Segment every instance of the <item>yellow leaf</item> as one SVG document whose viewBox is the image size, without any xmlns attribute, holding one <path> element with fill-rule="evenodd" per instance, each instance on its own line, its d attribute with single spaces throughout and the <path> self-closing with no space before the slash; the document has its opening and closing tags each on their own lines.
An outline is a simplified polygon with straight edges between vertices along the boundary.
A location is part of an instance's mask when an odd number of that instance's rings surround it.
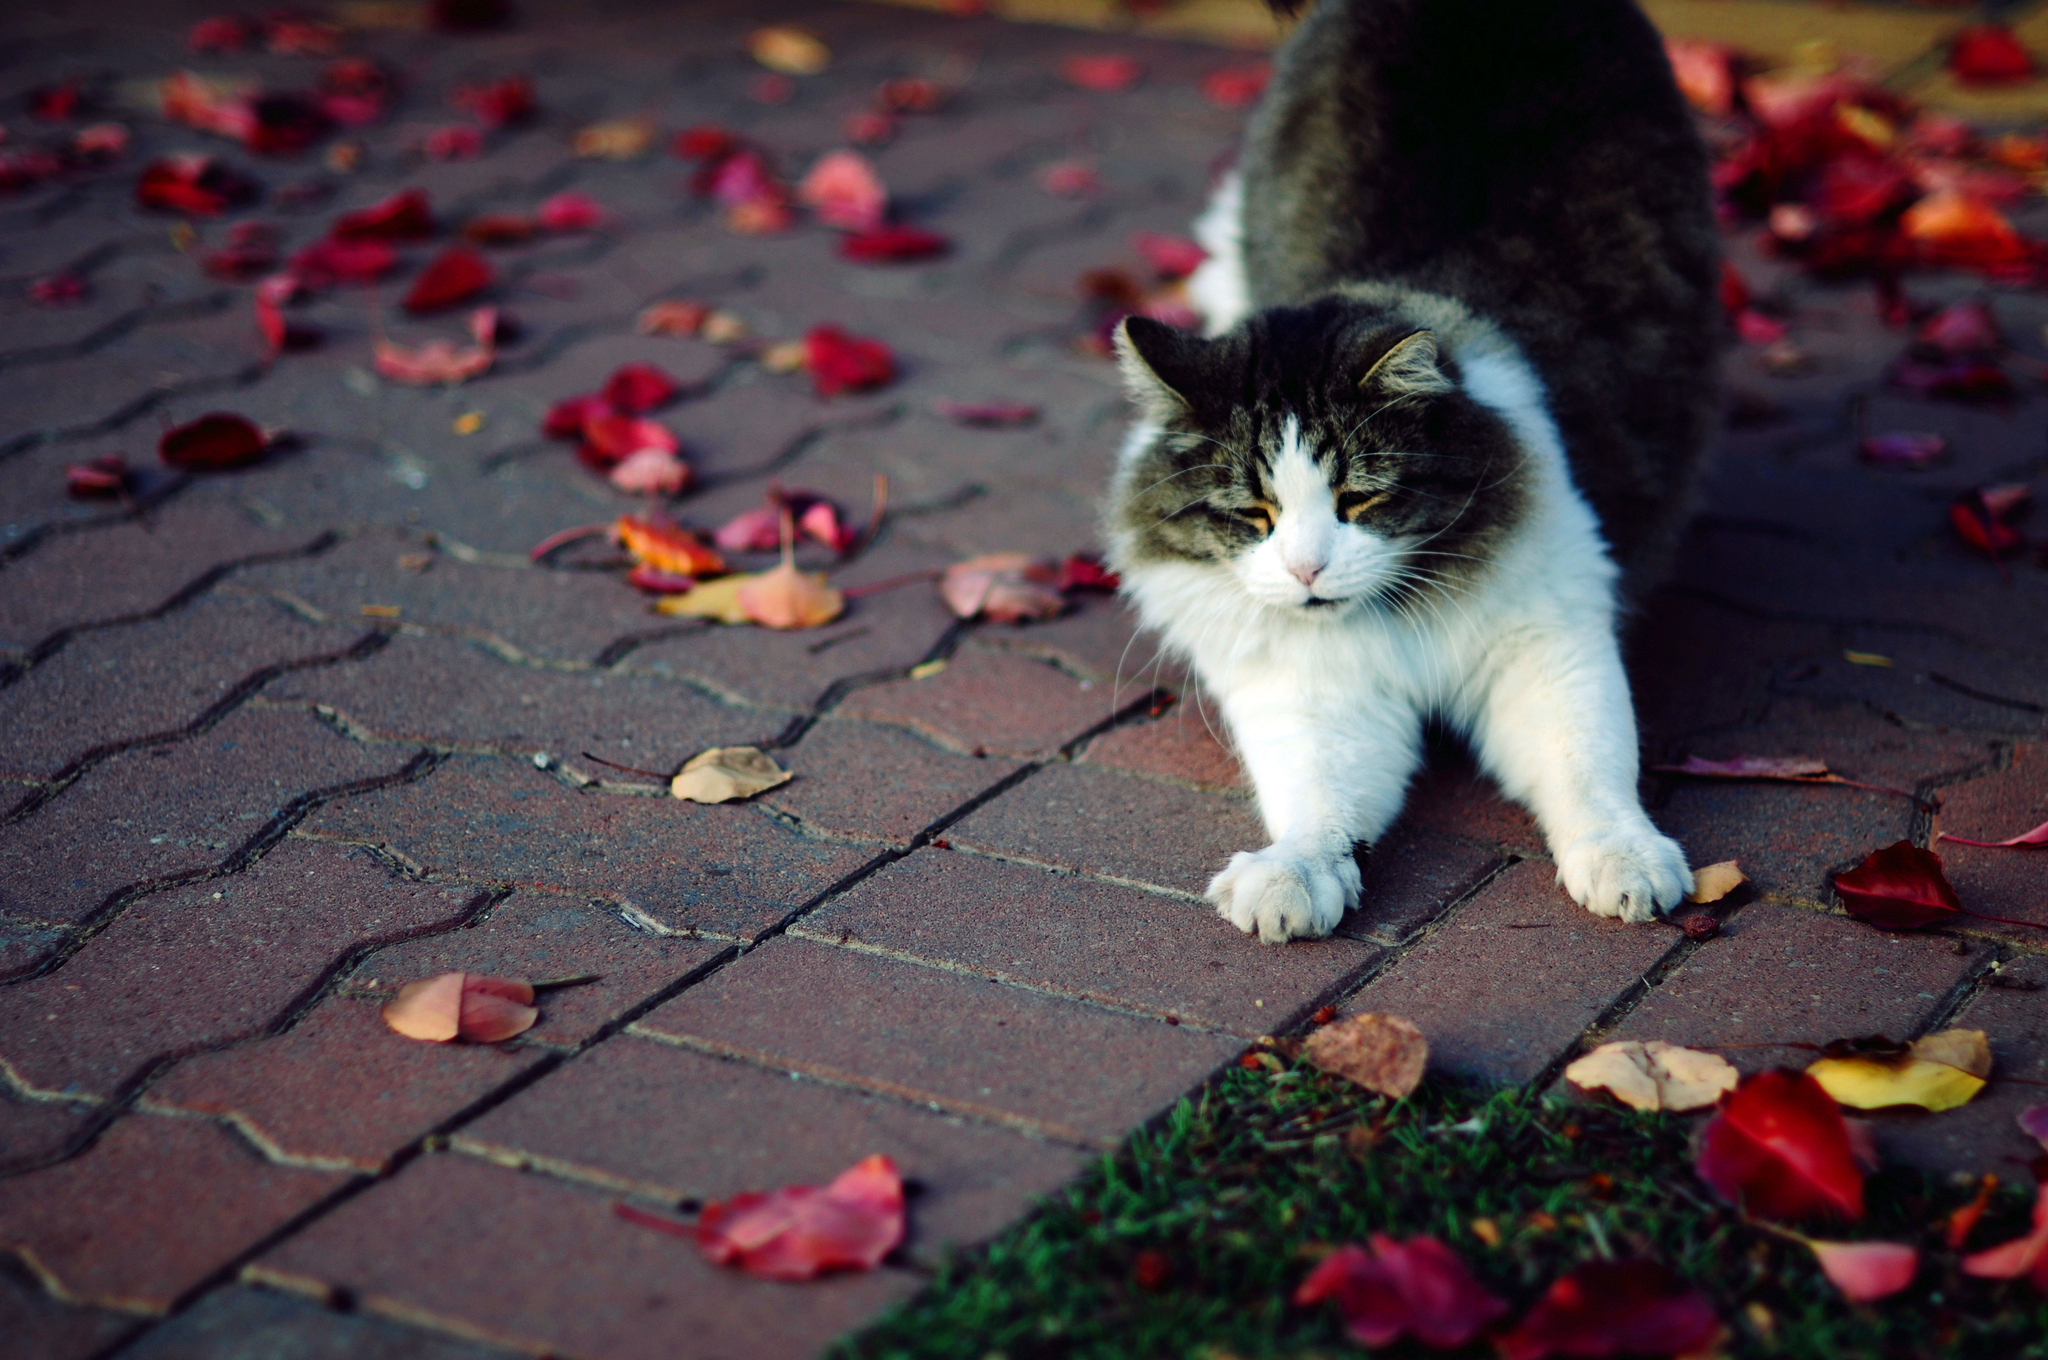
<svg viewBox="0 0 2048 1360">
<path fill-rule="evenodd" d="M 750 578 L 736 593 L 737 602 L 751 620 L 767 627 L 780 630 L 809 628 L 831 622 L 844 612 L 845 605 L 843 593 L 828 586 L 823 575 L 799 572 L 787 558 L 778 567 Z"/>
<path fill-rule="evenodd" d="M 1975 1076 L 1989 1078 L 1993 1059 L 1985 1031 L 1965 1029 L 1951 1029 L 1931 1034 L 1915 1041 L 1910 1046 L 1913 1057 L 1927 1061 L 1945 1063 Z"/>
<path fill-rule="evenodd" d="M 1686 901 L 1698 904 L 1709 904 L 1718 901 L 1748 880 L 1735 860 L 1705 866 L 1694 871 L 1695 883 L 1694 891 L 1686 896 Z"/>
<path fill-rule="evenodd" d="M 830 49 L 814 35 L 795 26 L 779 25 L 755 30 L 747 40 L 748 51 L 762 65 L 781 74 L 806 76 L 819 74 L 829 66 L 831 59 Z"/>
<path fill-rule="evenodd" d="M 572 140 L 572 150 L 577 157 L 623 161 L 636 159 L 646 152 L 653 139 L 654 129 L 652 123 L 642 120 L 616 120 L 589 125 L 579 130 Z"/>
<path fill-rule="evenodd" d="M 1891 657 L 1881 654 L 1851 650 L 1845 650 L 1842 657 L 1851 664 L 1866 667 L 1893 668 L 1895 663 Z"/>
<path fill-rule="evenodd" d="M 484 412 L 472 410 L 457 417 L 453 423 L 454 432 L 465 437 L 476 433 L 484 426 L 485 418 Z"/>
<path fill-rule="evenodd" d="M 756 748 L 743 746 L 707 750 L 690 759 L 672 781 L 671 792 L 674 797 L 702 803 L 719 803 L 747 798 L 787 782 L 794 776 L 778 766 L 773 759 Z"/>
<path fill-rule="evenodd" d="M 738 596 L 740 588 L 756 578 L 746 574 L 735 574 L 698 585 L 686 593 L 665 597 L 654 605 L 656 612 L 666 615 L 705 618 L 728 624 L 745 624 L 753 621 L 740 604 Z"/>
<path fill-rule="evenodd" d="M 1983 1088 L 1991 1066 L 1988 1043 L 1981 1031 L 1950 1030 L 1916 1041 L 1905 1054 L 1893 1059 L 1865 1056 L 1821 1058 L 1806 1070 L 1838 1103 L 1860 1110 L 1912 1104 L 1936 1112 L 1966 1104 Z"/>
</svg>

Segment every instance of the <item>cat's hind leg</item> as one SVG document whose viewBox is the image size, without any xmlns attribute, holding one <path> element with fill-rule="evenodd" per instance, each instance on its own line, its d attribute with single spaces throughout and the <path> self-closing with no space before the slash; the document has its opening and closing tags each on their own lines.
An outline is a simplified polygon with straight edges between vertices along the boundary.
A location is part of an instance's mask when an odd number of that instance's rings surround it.
<svg viewBox="0 0 2048 1360">
<path fill-rule="evenodd" d="M 1243 208 L 1241 175 L 1235 170 L 1225 173 L 1202 216 L 1194 223 L 1194 236 L 1210 257 L 1189 276 L 1186 284 L 1190 301 L 1205 318 L 1205 334 L 1215 336 L 1227 330 L 1253 311 L 1243 258 L 1242 239 Z"/>
<path fill-rule="evenodd" d="M 1339 701 L 1303 695 L 1290 676 L 1232 692 L 1222 705 L 1243 764 L 1251 778 L 1272 844 L 1262 850 L 1237 853 L 1208 886 L 1206 896 L 1233 925 L 1269 944 L 1328 935 L 1360 897 L 1361 883 L 1353 843 L 1375 840 L 1398 815 L 1408 782 L 1420 762 L 1420 721 L 1407 706 L 1395 703 L 1362 708 L 1356 700 Z"/>
</svg>

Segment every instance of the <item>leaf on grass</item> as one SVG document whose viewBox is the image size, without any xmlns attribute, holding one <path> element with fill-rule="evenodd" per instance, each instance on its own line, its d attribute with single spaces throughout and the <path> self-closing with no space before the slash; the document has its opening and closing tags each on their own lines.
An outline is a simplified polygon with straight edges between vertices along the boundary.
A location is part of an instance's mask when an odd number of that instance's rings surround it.
<svg viewBox="0 0 2048 1360">
<path fill-rule="evenodd" d="M 484 307 L 473 312 L 469 328 L 475 344 L 462 348 L 445 339 L 436 339 L 414 349 L 379 338 L 373 346 L 373 366 L 378 374 L 397 383 L 422 386 L 459 384 L 488 371 L 495 359 L 495 340 L 498 315 L 496 308 Z"/>
<path fill-rule="evenodd" d="M 671 781 L 670 790 L 673 797 L 705 804 L 721 803 L 748 798 L 789 781 L 793 776 L 766 754 L 751 745 L 711 749 L 692 757 Z"/>
<path fill-rule="evenodd" d="M 1695 1170 L 1725 1199 L 1763 1217 L 1776 1220 L 1798 1220 L 1814 1216 L 1858 1220 L 1863 1215 L 1863 1174 L 1857 1163 L 1848 1126 L 1836 1104 L 1819 1083 L 1803 1073 L 1780 1069 L 1761 1073 L 1742 1082 L 1703 1132 Z"/>
<path fill-rule="evenodd" d="M 1919 1253 L 1910 1245 L 1885 1242 L 1837 1242 L 1803 1239 L 1815 1255 L 1824 1274 L 1851 1302 L 1870 1302 L 1895 1294 L 1910 1285 L 1918 1269 Z"/>
<path fill-rule="evenodd" d="M 1507 1312 L 1509 1306 L 1479 1285 L 1459 1257 L 1434 1237 L 1420 1235 L 1401 1242 L 1377 1232 L 1369 1239 L 1370 1249 L 1348 1243 L 1325 1257 L 1294 1292 L 1293 1301 L 1300 1308 L 1334 1300 L 1348 1333 L 1363 1346 L 1388 1346 L 1405 1334 L 1434 1349 L 1455 1349 L 1466 1345 Z"/>
<path fill-rule="evenodd" d="M 895 378 L 894 355 L 882 342 L 852 335 L 830 324 L 815 327 L 804 336 L 806 365 L 818 394 L 825 397 L 865 390 L 884 385 Z"/>
<path fill-rule="evenodd" d="M 327 233 L 331 239 L 350 241 L 360 240 L 403 241 L 423 239 L 432 235 L 434 227 L 430 202 L 425 190 L 410 187 L 369 207 L 342 215 L 335 220 Z"/>
<path fill-rule="evenodd" d="M 1121 92 L 1133 86 L 1144 73 L 1141 64 L 1131 57 L 1119 55 L 1076 55 L 1066 58 L 1061 65 L 1061 73 L 1068 82 L 1084 89 L 1105 93 Z"/>
<path fill-rule="evenodd" d="M 1703 1353 L 1721 1335 L 1722 1327 L 1708 1299 L 1663 1265 L 1644 1260 L 1589 1261 L 1556 1281 L 1514 1329 L 1494 1340 L 1501 1360 L 1543 1360 L 1547 1357 L 1676 1356 Z"/>
<path fill-rule="evenodd" d="M 738 600 L 739 590 L 754 577 L 743 574 L 736 574 L 699 584 L 687 593 L 672 595 L 655 603 L 655 611 L 664 615 L 701 618 L 732 625 L 746 624 L 753 621 Z"/>
<path fill-rule="evenodd" d="M 1703 905 L 1717 902 L 1749 880 L 1741 870 L 1737 861 L 1726 861 L 1705 866 L 1694 871 L 1695 885 L 1693 891 L 1685 896 L 1688 902 Z"/>
<path fill-rule="evenodd" d="M 795 189 L 798 200 L 808 205 L 823 224 L 855 232 L 872 232 L 884 224 L 888 203 L 887 191 L 868 160 L 854 150 L 835 150 L 821 157 Z"/>
<path fill-rule="evenodd" d="M 1738 1085 L 1739 1075 L 1733 1066 L 1717 1055 L 1656 1041 L 1626 1041 L 1604 1043 L 1568 1066 L 1562 1075 L 1581 1090 L 1604 1089 L 1632 1109 L 1685 1111 L 1712 1106 Z"/>
<path fill-rule="evenodd" d="M 821 73 L 830 66 L 832 52 L 818 37 L 803 29 L 788 24 L 758 28 L 747 37 L 746 46 L 750 55 L 763 66 L 779 74 L 809 76 Z"/>
<path fill-rule="evenodd" d="M 1873 852 L 1855 869 L 1834 877 L 1834 886 L 1848 914 L 1879 927 L 1894 930 L 1918 929 L 1950 918 L 1962 911 L 1959 898 L 1945 876 L 1939 856 L 1903 840 Z"/>
<path fill-rule="evenodd" d="M 485 258 L 472 249 L 456 245 L 446 250 L 429 263 L 417 278 L 404 299 L 404 306 L 410 312 L 419 313 L 440 309 L 467 301 L 492 284 L 495 279 L 495 270 Z"/>
<path fill-rule="evenodd" d="M 839 241 L 838 253 L 842 258 L 861 263 L 904 263 L 937 257 L 951 250 L 951 240 L 940 234 L 907 226 L 882 226 L 847 235 Z"/>
<path fill-rule="evenodd" d="M 1426 1066 L 1429 1051 L 1426 1039 L 1413 1023 L 1393 1014 L 1365 1013 L 1337 1020 L 1316 1030 L 1305 1042 L 1302 1055 L 1320 1069 L 1397 1100 L 1406 1098 L 1418 1086 Z"/>
<path fill-rule="evenodd" d="M 1869 1110 L 1908 1104 L 1938 1112 L 1965 1104 L 1984 1088 L 1992 1066 L 1992 1056 L 1984 1031 L 1952 1029 L 1915 1040 L 1912 1044 L 1890 1054 L 1861 1053 L 1822 1057 L 1805 1070 L 1840 1105 Z"/>
<path fill-rule="evenodd" d="M 764 1194 L 748 1193 L 706 1206 L 694 1230 L 698 1245 L 711 1260 L 762 1278 L 790 1281 L 807 1280 L 832 1270 L 873 1270 L 903 1239 L 905 1227 L 903 1184 L 894 1162 L 879 1153 L 863 1160 L 824 1187 L 792 1186 Z"/>
<path fill-rule="evenodd" d="M 609 530 L 611 537 L 640 565 L 645 565 L 677 576 L 696 577 L 715 575 L 726 570 L 726 565 L 718 553 L 699 539 L 692 531 L 661 519 L 626 514 L 614 521 Z"/>
<path fill-rule="evenodd" d="M 583 158 L 623 161 L 637 159 L 645 154 L 653 142 L 655 130 L 651 121 L 639 119 L 625 119 L 601 122 L 583 127 L 574 134 L 571 145 L 573 155 Z"/>
<path fill-rule="evenodd" d="M 1945 832 L 1937 833 L 1937 840 L 1948 840 L 1960 844 L 1984 848 L 2025 848 L 2041 846 L 2048 846 L 2048 821 L 2007 840 L 1993 842 L 1956 837 Z"/>
<path fill-rule="evenodd" d="M 2048 1291 L 2048 1182 L 2039 1187 L 2032 1220 L 2032 1230 L 2025 1236 L 1963 1258 L 1961 1266 L 1964 1273 L 1977 1278 L 2000 1279 L 2028 1278 L 2038 1290 Z"/>
<path fill-rule="evenodd" d="M 996 622 L 1018 623 L 1054 618 L 1065 608 L 1066 600 L 1059 590 L 1060 570 L 1056 564 L 1021 553 L 993 553 L 970 559 L 948 566 L 938 585 L 942 599 L 959 619 L 985 617 Z"/>
<path fill-rule="evenodd" d="M 386 1025 L 403 1036 L 424 1041 L 448 1042 L 458 1038 L 477 1043 L 496 1043 L 527 1031 L 538 1020 L 533 988 L 523 981 L 461 972 L 451 972 L 405 985 L 381 1010 Z"/>
<path fill-rule="evenodd" d="M 244 466 L 263 456 L 268 442 L 260 429 L 254 423 L 239 415 L 216 412 L 164 432 L 159 445 L 160 457 L 166 465 L 189 471 L 218 471 Z"/>
</svg>

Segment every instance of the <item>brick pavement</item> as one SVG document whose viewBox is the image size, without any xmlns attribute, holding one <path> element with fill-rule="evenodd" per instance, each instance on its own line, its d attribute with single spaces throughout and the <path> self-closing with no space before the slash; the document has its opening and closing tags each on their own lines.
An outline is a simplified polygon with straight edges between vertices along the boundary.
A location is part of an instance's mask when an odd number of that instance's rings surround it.
<svg viewBox="0 0 2048 1360">
<path fill-rule="evenodd" d="M 875 583 L 982 551 L 1083 549 L 1122 418 L 1109 366 L 1073 350 L 1080 270 L 1134 265 L 1132 231 L 1183 231 L 1236 124 L 1196 93 L 1217 51 L 889 9 L 771 2 L 541 6 L 501 34 L 349 33 L 346 45 L 405 71 L 405 91 L 353 176 L 245 155 L 133 113 L 136 149 L 114 169 L 0 201 L 8 334 L 0 369 L 0 1332 L 23 1357 L 800 1356 L 912 1291 L 941 1251 L 984 1240 L 1243 1048 L 1331 1003 L 1416 1017 L 1450 1075 L 1537 1083 L 1606 1034 L 1762 1045 L 1975 1023 L 1992 1032 L 2002 1075 L 2048 1079 L 2041 933 L 1982 923 L 1911 939 L 1869 932 L 1833 908 L 1826 880 L 1874 846 L 1936 829 L 1907 799 L 1850 789 L 1645 782 L 1654 814 L 1703 861 L 1739 857 L 1755 878 L 1714 942 L 1593 920 L 1561 898 L 1531 823 L 1445 748 L 1368 867 L 1366 904 L 1331 940 L 1272 951 L 1241 938 L 1197 901 L 1203 880 L 1257 825 L 1198 696 L 1099 598 L 1033 629 L 956 626 L 922 584 L 874 594 L 818 633 L 777 634 L 654 617 L 597 550 L 529 564 L 532 542 L 632 506 L 534 433 L 544 409 L 628 361 L 657 362 L 692 389 L 672 412 L 702 483 L 676 510 L 703 525 L 757 502 L 770 474 L 862 504 L 875 471 L 890 476 L 897 513 L 839 583 Z M 1992 840 L 2048 817 L 2048 571 L 2018 562 L 2005 577 L 1948 536 L 1940 507 L 1969 484 L 2044 478 L 2039 391 L 2005 411 L 1923 406 L 1877 393 L 1876 371 L 1898 348 L 1859 289 L 1823 289 L 1743 251 L 1743 269 L 1795 314 L 1815 371 L 1780 379 L 1733 355 L 1730 384 L 1771 418 L 1732 426 L 1674 581 L 1646 605 L 1629 641 L 1649 757 L 1818 754 L 1848 777 L 1941 796 L 1941 828 Z M 141 159 L 181 149 L 219 152 L 277 187 L 325 177 L 336 196 L 313 212 L 251 211 L 303 245 L 334 212 L 421 183 L 449 222 L 579 187 L 622 216 L 615 232 L 506 250 L 500 298 L 520 327 L 491 376 L 450 391 L 385 387 L 364 373 L 373 316 L 411 337 L 433 330 L 338 289 L 293 312 L 327 340 L 265 367 L 243 288 L 206 279 L 129 195 Z M 741 239 L 683 191 L 680 164 L 575 161 L 566 132 L 601 116 L 731 124 L 801 167 L 884 77 L 941 71 L 960 52 L 976 60 L 963 93 L 874 157 L 910 217 L 957 241 L 942 263 L 877 271 L 836 261 L 824 231 Z M 801 1288 L 745 1281 L 610 1216 L 616 1197 L 684 1212 L 731 1192 L 826 1178 L 871 1150 L 891 1153 L 917 1185 L 907 1249 L 876 1275 Z M 632 335 L 634 312 L 666 294 L 715 300 L 773 339 L 829 319 L 895 345 L 904 374 L 884 392 L 827 402 L 712 345 Z M 0 101 L 58 74 L 100 72 L 109 98 L 177 66 L 197 5 L 11 10 Z M 538 1028 L 498 1048 L 424 1047 L 387 1034 L 374 1008 L 394 985 L 445 968 L 599 980 L 547 996 Z M 146 475 L 131 506 L 66 501 L 62 467 L 107 452 L 146 462 L 155 424 L 224 406 L 296 432 L 296 446 L 233 476 Z M 1965 1112 L 1880 1121 L 1892 1153 L 1940 1170 L 2016 1172 L 2028 1149 L 2009 1119 L 2039 1088 L 1999 1082 Z M 408 151 L 461 80 L 533 72 L 544 113 L 472 162 L 424 165 Z M 657 770 L 732 741 L 771 744 L 798 778 L 748 806 L 695 807 L 594 759 Z M 740 37 L 776 17 L 815 26 L 839 59 L 780 106 L 755 102 Z M 1942 846 L 1965 902 L 1992 914 L 2048 921 L 2048 859 Z M 1874 420 L 1947 432 L 1957 460 L 1919 475 L 1858 467 L 1842 412 L 1846 392 L 1871 394 Z M 1143 57 L 1147 79 L 1125 95 L 1082 94 L 1055 79 L 1058 58 L 1111 46 Z M 1025 430 L 961 430 L 930 413 L 935 398 L 1031 400 L 1045 416 Z M 18 285 L 69 264 L 91 280 L 80 307 L 31 307 Z M 1079 202 L 1039 191 L 1038 167 L 1088 156 L 1105 188 Z M 2048 299 L 2000 293 L 2005 329 L 2036 360 Z M 313 64 L 265 54 L 194 62 L 304 85 Z M 1934 276 L 1912 291 L 1943 302 L 1978 285 Z"/>
</svg>

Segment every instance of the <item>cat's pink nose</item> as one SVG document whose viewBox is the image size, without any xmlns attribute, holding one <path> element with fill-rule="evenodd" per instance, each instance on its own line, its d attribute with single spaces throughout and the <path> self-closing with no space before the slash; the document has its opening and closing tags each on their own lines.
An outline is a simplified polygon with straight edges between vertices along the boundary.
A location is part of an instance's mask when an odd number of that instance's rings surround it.
<svg viewBox="0 0 2048 1360">
<path fill-rule="evenodd" d="M 1323 568 L 1323 564 L 1319 563 L 1312 565 L 1290 565 L 1288 569 L 1295 578 L 1306 587 L 1311 587 Z"/>
</svg>

